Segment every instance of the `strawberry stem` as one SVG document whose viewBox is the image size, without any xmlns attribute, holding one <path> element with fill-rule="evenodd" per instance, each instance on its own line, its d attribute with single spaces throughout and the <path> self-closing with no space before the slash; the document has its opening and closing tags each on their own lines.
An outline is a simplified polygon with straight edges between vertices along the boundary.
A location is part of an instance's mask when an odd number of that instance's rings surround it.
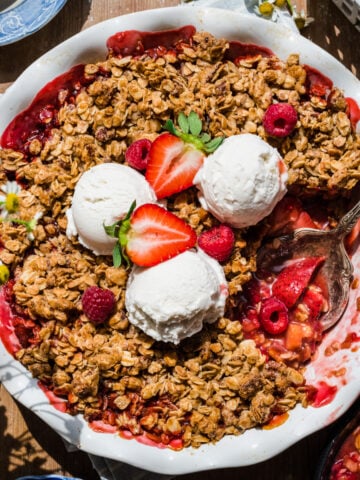
<svg viewBox="0 0 360 480">
<path fill-rule="evenodd" d="M 185 143 L 193 145 L 196 149 L 209 154 L 215 151 L 223 141 L 224 137 L 217 137 L 212 140 L 208 133 L 202 133 L 202 122 L 198 115 L 192 110 L 188 116 L 181 112 L 178 116 L 177 121 L 180 129 L 176 128 L 171 120 L 167 120 L 162 128 L 181 139 Z"/>
</svg>

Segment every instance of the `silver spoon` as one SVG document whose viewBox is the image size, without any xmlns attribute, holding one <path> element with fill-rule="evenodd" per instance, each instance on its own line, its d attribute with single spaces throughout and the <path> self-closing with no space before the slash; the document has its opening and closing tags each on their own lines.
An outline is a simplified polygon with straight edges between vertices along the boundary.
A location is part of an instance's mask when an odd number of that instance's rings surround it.
<svg viewBox="0 0 360 480">
<path fill-rule="evenodd" d="M 324 331 L 336 324 L 341 317 L 348 303 L 350 287 L 353 276 L 353 266 L 345 250 L 344 239 L 355 225 L 360 216 L 360 200 L 340 221 L 335 229 L 325 231 L 309 228 L 300 228 L 290 234 L 274 238 L 271 242 L 260 249 L 258 253 L 258 262 L 260 266 L 265 268 L 276 260 L 295 257 L 300 258 L 311 256 L 326 256 L 321 268 L 321 272 L 324 277 L 328 290 L 328 311 L 324 313 L 320 320 L 321 325 Z"/>
</svg>

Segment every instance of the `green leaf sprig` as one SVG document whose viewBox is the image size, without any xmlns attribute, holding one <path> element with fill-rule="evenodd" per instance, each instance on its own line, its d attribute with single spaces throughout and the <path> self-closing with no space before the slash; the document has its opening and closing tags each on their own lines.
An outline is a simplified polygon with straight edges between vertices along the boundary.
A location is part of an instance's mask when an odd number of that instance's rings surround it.
<svg viewBox="0 0 360 480">
<path fill-rule="evenodd" d="M 182 139 L 185 143 L 189 143 L 193 145 L 198 149 L 208 154 L 212 153 L 220 146 L 224 139 L 224 137 L 216 137 L 212 139 L 208 133 L 202 133 L 202 122 L 198 115 L 192 110 L 188 116 L 181 112 L 178 116 L 177 121 L 180 128 L 176 128 L 171 120 L 167 120 L 164 125 L 163 128 L 172 134 Z"/>
<path fill-rule="evenodd" d="M 38 221 L 41 217 L 43 215 L 39 212 L 30 220 L 25 220 L 11 216 L 4 217 L 0 218 L 0 222 L 5 222 L 12 223 L 24 226 L 26 230 L 29 240 L 34 240 L 34 235 L 33 233 L 38 223 Z"/>
<path fill-rule="evenodd" d="M 112 255 L 113 257 L 113 263 L 114 267 L 119 267 L 125 262 L 127 268 L 131 266 L 131 262 L 126 252 L 126 247 L 128 240 L 127 234 L 131 226 L 130 221 L 132 214 L 136 207 L 136 200 L 134 200 L 131 205 L 129 210 L 124 218 L 120 220 L 109 226 L 103 225 L 105 231 L 110 237 L 118 239 L 113 249 Z"/>
</svg>

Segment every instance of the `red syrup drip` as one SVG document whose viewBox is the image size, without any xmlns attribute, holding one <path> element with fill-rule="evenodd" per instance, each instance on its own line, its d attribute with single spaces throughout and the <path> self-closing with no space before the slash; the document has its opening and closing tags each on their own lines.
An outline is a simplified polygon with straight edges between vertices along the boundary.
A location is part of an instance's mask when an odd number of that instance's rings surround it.
<svg viewBox="0 0 360 480">
<path fill-rule="evenodd" d="M 165 444 L 161 442 L 156 442 L 152 440 L 144 434 L 140 435 L 134 435 L 129 431 L 121 431 L 119 434 L 121 438 L 125 439 L 130 440 L 134 439 L 140 443 L 148 446 L 155 447 L 162 449 L 170 448 L 174 450 L 180 450 L 184 447 L 182 439 L 174 439 L 170 440 L 168 444 Z"/>
<path fill-rule="evenodd" d="M 15 333 L 15 330 L 12 321 L 14 317 L 11 311 L 10 305 L 8 303 L 5 296 L 4 288 L 0 288 L 0 338 L 4 346 L 9 353 L 14 356 L 17 351 L 21 349 L 21 345 Z"/>
<path fill-rule="evenodd" d="M 43 392 L 46 396 L 50 404 L 57 410 L 63 413 L 67 412 L 67 401 L 59 397 L 46 387 L 43 383 L 39 381 L 38 384 L 39 387 Z"/>
<path fill-rule="evenodd" d="M 107 424 L 100 420 L 95 420 L 90 422 L 89 423 L 89 427 L 94 431 L 98 433 L 118 433 L 120 437 L 126 440 L 135 440 L 140 443 L 148 446 L 155 447 L 162 449 L 170 448 L 174 450 L 179 450 L 183 448 L 183 441 L 180 439 L 173 439 L 167 444 L 160 442 L 156 442 L 148 437 L 144 434 L 140 435 L 134 435 L 128 430 L 124 430 L 118 431 L 117 427 Z"/>
<path fill-rule="evenodd" d="M 94 431 L 98 433 L 117 433 L 117 427 L 106 423 L 100 420 L 95 420 L 90 422 L 89 423 L 89 427 Z"/>
<path fill-rule="evenodd" d="M 318 408 L 328 404 L 332 402 L 338 390 L 337 386 L 330 386 L 325 382 L 321 381 L 316 388 L 311 404 L 313 407 Z"/>
</svg>

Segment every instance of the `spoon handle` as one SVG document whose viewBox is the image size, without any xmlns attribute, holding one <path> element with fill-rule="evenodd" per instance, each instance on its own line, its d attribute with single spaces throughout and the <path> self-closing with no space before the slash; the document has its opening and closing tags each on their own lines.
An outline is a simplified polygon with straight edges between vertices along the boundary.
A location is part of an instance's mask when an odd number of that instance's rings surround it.
<svg viewBox="0 0 360 480">
<path fill-rule="evenodd" d="M 336 228 L 336 233 L 338 237 L 342 239 L 343 238 L 350 232 L 355 225 L 357 221 L 360 217 L 360 200 L 352 209 L 343 216 L 338 225 Z"/>
</svg>

